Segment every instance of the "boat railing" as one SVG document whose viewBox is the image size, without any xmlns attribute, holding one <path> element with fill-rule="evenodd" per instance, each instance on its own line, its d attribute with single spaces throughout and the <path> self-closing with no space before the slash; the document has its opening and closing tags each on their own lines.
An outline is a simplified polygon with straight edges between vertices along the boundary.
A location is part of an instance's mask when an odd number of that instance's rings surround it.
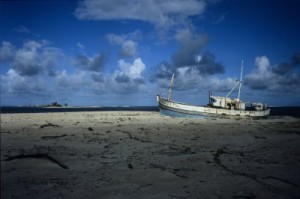
<svg viewBox="0 0 300 199">
<path fill-rule="evenodd" d="M 170 100 L 169 100 L 158 95 L 159 97 L 165 101 L 166 101 L 178 104 L 192 106 L 197 106 L 199 105 L 195 105 L 181 102 Z"/>
</svg>

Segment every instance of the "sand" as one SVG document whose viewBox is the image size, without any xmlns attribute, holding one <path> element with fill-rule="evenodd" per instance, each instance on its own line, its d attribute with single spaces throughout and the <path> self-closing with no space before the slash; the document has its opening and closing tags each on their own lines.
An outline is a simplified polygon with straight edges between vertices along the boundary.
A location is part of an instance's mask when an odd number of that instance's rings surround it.
<svg viewBox="0 0 300 199">
<path fill-rule="evenodd" d="M 1 114 L 1 190 L 2 198 L 157 198 L 300 198 L 300 119 L 289 117 L 274 117 L 264 120 L 204 119 L 174 118 L 160 115 L 156 112 L 112 112 L 43 113 L 21 114 Z"/>
</svg>

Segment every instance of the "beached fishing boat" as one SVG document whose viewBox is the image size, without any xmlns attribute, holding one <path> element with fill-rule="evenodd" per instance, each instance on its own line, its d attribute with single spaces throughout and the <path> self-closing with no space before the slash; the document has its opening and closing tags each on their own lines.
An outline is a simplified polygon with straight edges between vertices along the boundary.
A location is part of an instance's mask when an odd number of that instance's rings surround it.
<svg viewBox="0 0 300 199">
<path fill-rule="evenodd" d="M 203 106 L 192 105 L 184 103 L 171 100 L 172 88 L 174 80 L 174 73 L 172 76 L 170 84 L 168 98 L 164 98 L 158 95 L 157 96 L 157 100 L 160 111 L 164 113 L 171 113 L 171 115 L 183 114 L 189 116 L 205 116 L 222 117 L 251 118 L 266 118 L 270 115 L 270 110 L 266 104 L 260 102 L 252 103 L 245 103 L 240 100 L 240 94 L 242 83 L 243 62 L 241 68 L 240 80 L 237 80 L 237 82 L 230 92 L 225 96 L 212 96 L 210 90 L 209 95 L 209 102 L 207 105 Z M 229 95 L 238 87 L 238 94 L 237 98 L 230 98 Z"/>
</svg>

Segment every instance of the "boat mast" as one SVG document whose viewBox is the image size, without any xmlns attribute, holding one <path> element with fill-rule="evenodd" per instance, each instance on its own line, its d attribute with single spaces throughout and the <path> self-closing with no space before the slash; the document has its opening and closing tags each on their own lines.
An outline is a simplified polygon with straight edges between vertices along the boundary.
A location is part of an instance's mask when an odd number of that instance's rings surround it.
<svg viewBox="0 0 300 199">
<path fill-rule="evenodd" d="M 238 97 L 238 101 L 240 101 L 240 92 L 242 84 L 242 80 L 243 66 L 243 61 L 242 59 L 241 70 L 240 77 L 239 86 Z"/>
<path fill-rule="evenodd" d="M 238 85 L 239 85 L 238 97 L 238 101 L 240 101 L 240 94 L 242 79 L 243 65 L 243 61 L 242 59 L 241 71 L 240 76 L 240 80 L 236 80 L 237 82 L 230 92 L 226 95 L 227 98 Z"/>
<path fill-rule="evenodd" d="M 173 73 L 170 83 L 169 89 L 168 100 L 170 100 L 171 96 L 173 83 L 174 81 L 174 73 Z"/>
</svg>

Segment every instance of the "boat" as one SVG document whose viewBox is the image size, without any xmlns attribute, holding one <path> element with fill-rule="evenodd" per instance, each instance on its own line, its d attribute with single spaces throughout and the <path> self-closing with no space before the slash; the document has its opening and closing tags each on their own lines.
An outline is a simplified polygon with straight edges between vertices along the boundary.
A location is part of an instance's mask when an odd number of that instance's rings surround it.
<svg viewBox="0 0 300 199">
<path fill-rule="evenodd" d="M 174 74 L 172 75 L 170 83 L 168 97 L 166 98 L 157 95 L 157 99 L 159 110 L 163 114 L 174 116 L 192 116 L 209 117 L 244 118 L 254 118 L 252 119 L 267 118 L 270 114 L 270 110 L 265 103 L 258 102 L 252 103 L 245 103 L 240 100 L 240 94 L 242 83 L 243 61 L 242 61 L 240 77 L 240 80 L 236 80 L 236 83 L 229 93 L 225 96 L 213 96 L 211 91 L 209 91 L 209 101 L 207 105 L 203 106 L 199 106 L 175 101 L 171 100 L 172 91 L 172 87 L 174 82 Z M 229 98 L 230 94 L 238 87 L 238 94 L 237 98 Z"/>
</svg>

